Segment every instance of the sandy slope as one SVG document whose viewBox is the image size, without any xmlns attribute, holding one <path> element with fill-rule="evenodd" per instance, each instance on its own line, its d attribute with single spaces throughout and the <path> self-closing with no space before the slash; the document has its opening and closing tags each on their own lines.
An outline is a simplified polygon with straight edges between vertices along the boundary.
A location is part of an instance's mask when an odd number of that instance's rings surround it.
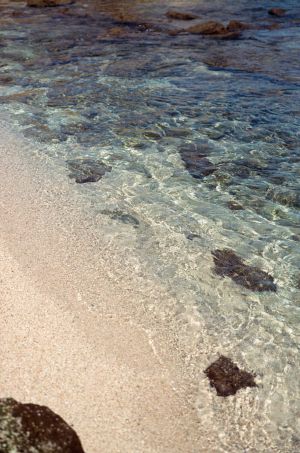
<svg viewBox="0 0 300 453">
<path fill-rule="evenodd" d="M 49 168 L 33 156 L 27 158 L 28 145 L 21 140 L 2 129 L 0 149 L 0 208 L 1 212 L 0 231 L 0 347 L 1 353 L 0 396 L 12 397 L 21 401 L 48 405 L 74 426 L 82 441 L 87 453 L 114 452 L 184 452 L 215 451 L 208 438 L 213 438 L 200 427 L 193 404 L 194 400 L 192 380 L 186 372 L 176 345 L 176 336 L 168 328 L 168 321 L 151 314 L 150 307 L 167 301 L 165 292 L 144 277 L 138 278 L 126 254 L 122 257 L 112 243 L 107 244 L 89 227 L 85 216 L 72 195 L 74 188 L 64 175 L 57 174 L 55 181 L 49 177 Z"/>
</svg>

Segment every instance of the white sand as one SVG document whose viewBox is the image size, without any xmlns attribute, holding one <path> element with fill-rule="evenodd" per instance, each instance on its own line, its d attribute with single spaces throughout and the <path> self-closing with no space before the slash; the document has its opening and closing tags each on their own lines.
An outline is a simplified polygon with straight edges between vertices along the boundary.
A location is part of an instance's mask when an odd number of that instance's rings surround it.
<svg viewBox="0 0 300 453">
<path fill-rule="evenodd" d="M 65 175 L 57 174 L 55 181 L 49 176 L 51 164 L 44 164 L 35 156 L 25 157 L 29 150 L 21 139 L 2 129 L 0 149 L 0 283 L 0 339 L 1 355 L 0 396 L 49 406 L 75 428 L 87 453 L 114 452 L 186 452 L 217 451 L 209 439 L 213 438 L 213 432 L 206 432 L 199 423 L 194 405 L 197 376 L 193 378 L 184 365 L 184 355 L 177 346 L 177 339 L 166 316 L 158 317 L 153 307 L 172 302 L 163 290 L 145 277 L 138 277 L 128 254 L 128 263 L 125 252 L 122 257 L 114 244 L 107 244 L 90 228 L 83 212 L 73 195 L 74 187 Z"/>
</svg>

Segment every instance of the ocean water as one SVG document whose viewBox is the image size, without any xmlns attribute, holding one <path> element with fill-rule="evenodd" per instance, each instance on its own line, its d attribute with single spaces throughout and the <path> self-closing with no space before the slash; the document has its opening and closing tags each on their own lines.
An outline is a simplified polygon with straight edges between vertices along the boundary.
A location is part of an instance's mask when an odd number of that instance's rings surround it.
<svg viewBox="0 0 300 453">
<path fill-rule="evenodd" d="M 299 371 L 300 263 L 300 10 L 298 1 L 240 1 L 137 1 L 125 2 L 88 1 L 68 7 L 39 9 L 26 7 L 23 2 L 1 2 L 0 53 L 0 114 L 26 136 L 37 143 L 40 154 L 47 155 L 69 179 L 68 161 L 85 158 L 101 161 L 112 168 L 98 183 L 77 184 L 70 178 L 70 184 L 93 213 L 105 222 L 100 233 L 122 242 L 142 272 L 145 268 L 165 283 L 179 302 L 173 313 L 191 324 L 196 336 L 198 316 L 205 325 L 207 336 L 207 358 L 217 353 L 226 355 L 257 374 L 258 389 L 239 392 L 236 397 L 223 400 L 210 390 L 210 399 L 204 404 L 200 391 L 197 405 L 200 421 L 216 423 L 220 428 L 220 451 L 299 451 L 300 439 Z M 215 274 L 212 250 L 231 248 L 250 265 L 258 267 L 274 276 L 278 292 L 258 292 L 249 290 Z M 231 20 L 241 20 L 253 26 L 235 40 L 213 39 L 185 33 L 173 35 L 169 32 L 189 27 L 189 23 L 167 19 L 165 13 L 171 6 L 200 15 L 198 21 L 217 20 L 227 24 Z M 267 9 L 275 6 L 286 8 L 288 13 L 282 18 L 270 16 Z M 194 168 L 186 168 L 188 158 Z M 248 419 L 258 422 L 252 426 Z"/>
</svg>

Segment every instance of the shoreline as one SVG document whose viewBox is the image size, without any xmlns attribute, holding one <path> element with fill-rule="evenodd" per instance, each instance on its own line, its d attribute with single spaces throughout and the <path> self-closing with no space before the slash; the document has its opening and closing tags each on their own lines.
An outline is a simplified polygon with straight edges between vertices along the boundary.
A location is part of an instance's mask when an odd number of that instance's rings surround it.
<svg viewBox="0 0 300 453">
<path fill-rule="evenodd" d="M 145 308 L 144 300 L 154 304 L 166 297 L 164 291 L 146 282 L 142 279 L 134 284 L 134 274 L 129 275 L 127 264 L 117 262 L 117 258 L 91 231 L 87 231 L 84 215 L 67 194 L 72 188 L 67 179 L 63 181 L 58 177 L 54 184 L 38 164 L 38 158 L 30 162 L 31 157 L 26 155 L 22 139 L 4 131 L 0 147 L 1 225 L 1 275 L 2 283 L 1 350 L 5 365 L 0 378 L 1 397 L 12 397 L 24 402 L 30 402 L 49 406 L 74 427 L 88 453 L 104 451 L 183 452 L 206 451 L 211 448 L 209 438 L 199 425 L 195 406 L 196 390 L 181 355 L 182 351 L 176 348 L 176 337 L 163 317 L 160 321 Z"/>
</svg>

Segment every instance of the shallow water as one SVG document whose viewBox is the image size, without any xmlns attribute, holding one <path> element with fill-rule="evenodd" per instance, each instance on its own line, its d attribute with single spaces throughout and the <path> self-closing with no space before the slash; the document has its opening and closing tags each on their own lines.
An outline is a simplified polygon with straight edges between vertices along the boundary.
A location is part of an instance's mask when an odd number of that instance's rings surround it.
<svg viewBox="0 0 300 453">
<path fill-rule="evenodd" d="M 88 2 L 67 8 L 31 9 L 19 3 L 1 1 L 2 8 L 0 40 L 1 61 L 0 74 L 0 110 L 24 135 L 39 142 L 40 153 L 45 153 L 69 174 L 66 161 L 82 157 L 99 159 L 113 168 L 98 183 L 73 186 L 91 210 L 107 222 L 101 233 L 123 241 L 134 261 L 136 256 L 141 267 L 150 270 L 171 288 L 178 301 L 176 316 L 182 316 L 195 327 L 190 307 L 195 307 L 208 332 L 208 350 L 228 355 L 256 372 L 259 389 L 246 391 L 248 400 L 239 405 L 239 397 L 223 400 L 213 395 L 209 404 L 204 404 L 199 393 L 199 417 L 220 424 L 220 451 L 298 451 L 300 439 L 299 412 L 299 384 L 300 224 L 300 169 L 299 88 L 300 12 L 297 0 L 276 3 L 289 11 L 284 18 L 273 18 L 266 11 L 275 5 L 270 1 L 256 1 L 224 2 L 151 1 L 121 2 Z M 248 263 L 271 273 L 278 287 L 277 293 L 253 292 L 215 274 L 211 251 L 230 247 Z M 220 40 L 183 33 L 173 37 L 167 32 L 189 25 L 166 19 L 164 13 L 171 5 L 199 14 L 200 20 L 242 20 L 260 28 L 245 30 L 239 40 Z M 214 167 L 214 171 L 196 178 L 186 170 L 183 158 L 187 149 L 201 152 Z M 247 416 L 259 419 L 260 429 L 247 427 Z M 244 209 L 230 210 L 227 204 L 233 201 L 238 202 Z M 225 421 L 234 418 L 236 427 Z M 268 29 L 264 26 L 275 24 L 279 27 Z"/>
</svg>

